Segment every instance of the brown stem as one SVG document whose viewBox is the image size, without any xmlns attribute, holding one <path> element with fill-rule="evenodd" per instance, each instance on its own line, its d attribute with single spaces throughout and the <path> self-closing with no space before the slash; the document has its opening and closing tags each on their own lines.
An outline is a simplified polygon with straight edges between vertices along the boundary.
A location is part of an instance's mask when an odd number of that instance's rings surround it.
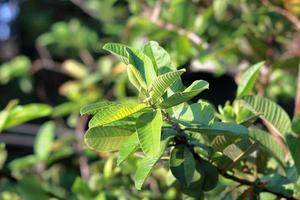
<svg viewBox="0 0 300 200">
<path fill-rule="evenodd" d="M 83 154 L 84 149 L 83 144 L 83 138 L 85 131 L 85 127 L 87 123 L 88 119 L 88 117 L 87 116 L 83 116 L 78 119 L 77 125 L 75 129 L 76 137 L 77 142 L 76 147 L 77 154 L 79 155 L 79 164 L 81 176 L 86 180 L 89 180 L 90 173 L 88 163 L 87 156 L 86 158 Z"/>
<path fill-rule="evenodd" d="M 299 64 L 298 74 L 297 81 L 297 88 L 295 102 L 294 114 L 298 113 L 299 111 L 300 113 L 300 62 Z"/>
<path fill-rule="evenodd" d="M 299 29 L 300 29 L 300 22 L 299 18 L 291 13 L 287 10 L 277 6 L 272 5 L 269 0 L 262 0 L 262 2 L 265 6 L 269 7 L 272 11 L 277 13 L 283 16 L 288 19 L 291 23 L 293 23 L 296 28 Z"/>
</svg>

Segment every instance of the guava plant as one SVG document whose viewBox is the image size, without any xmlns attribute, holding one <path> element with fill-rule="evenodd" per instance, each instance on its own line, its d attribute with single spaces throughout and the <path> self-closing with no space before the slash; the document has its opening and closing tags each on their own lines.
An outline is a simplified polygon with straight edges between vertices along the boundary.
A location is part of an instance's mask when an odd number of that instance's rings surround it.
<svg viewBox="0 0 300 200">
<path fill-rule="evenodd" d="M 292 124 L 286 112 L 275 103 L 268 99 L 260 96 L 251 95 L 260 70 L 264 63 L 258 63 L 246 71 L 238 88 L 236 100 L 232 104 L 228 103 L 217 112 L 211 104 L 203 100 L 193 101 L 198 94 L 209 88 L 208 82 L 201 80 L 194 81 L 191 85 L 186 87 L 182 82 L 180 77 L 185 71 L 184 69 L 178 70 L 173 66 L 169 54 L 154 41 L 150 41 L 141 49 L 136 49 L 122 44 L 112 43 L 105 44 L 104 49 L 117 56 L 127 67 L 128 79 L 138 92 L 138 97 L 135 101 L 131 100 L 119 102 L 103 101 L 84 106 L 81 110 L 81 115 L 92 115 L 84 138 L 86 146 L 98 152 L 106 151 L 110 152 L 119 151 L 117 164 L 120 165 L 133 155 L 141 157 L 136 169 L 135 180 L 135 188 L 141 189 L 154 167 L 162 161 L 168 160 L 171 173 L 174 178 L 171 184 L 179 184 L 183 195 L 198 199 L 204 198 L 206 192 L 212 190 L 217 187 L 219 176 L 231 179 L 246 187 L 239 198 L 257 197 L 264 192 L 268 192 L 278 197 L 295 198 L 293 192 L 297 186 L 298 174 L 300 170 L 299 162 L 296 158 L 300 142 L 298 135 L 299 131 L 299 117 L 296 117 Z"/>
</svg>

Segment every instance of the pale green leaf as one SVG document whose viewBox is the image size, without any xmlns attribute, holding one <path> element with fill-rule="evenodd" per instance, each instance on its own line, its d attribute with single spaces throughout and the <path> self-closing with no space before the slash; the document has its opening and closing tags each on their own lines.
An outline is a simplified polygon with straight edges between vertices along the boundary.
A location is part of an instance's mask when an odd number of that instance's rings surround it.
<svg viewBox="0 0 300 200">
<path fill-rule="evenodd" d="M 151 60 L 156 70 L 157 70 L 163 67 L 170 67 L 171 65 L 171 60 L 170 56 L 157 42 L 153 41 L 150 41 L 146 44 L 145 45 L 143 51 Z"/>
<path fill-rule="evenodd" d="M 259 129 L 253 128 L 249 128 L 249 136 L 255 141 L 266 151 L 277 159 L 280 163 L 284 165 L 285 161 L 285 152 L 283 148 L 277 142 L 268 132 Z"/>
<path fill-rule="evenodd" d="M 259 74 L 259 72 L 261 68 L 264 64 L 264 62 L 260 62 L 252 66 L 242 75 L 241 80 L 241 81 L 238 86 L 237 93 L 237 98 L 243 97 L 244 96 L 249 95 L 255 85 L 256 80 Z"/>
<path fill-rule="evenodd" d="M 143 184 L 150 174 L 158 160 L 157 158 L 149 157 L 144 157 L 143 159 L 139 161 L 135 177 L 135 185 L 136 189 L 140 190 Z"/>
<path fill-rule="evenodd" d="M 170 168 L 172 173 L 176 178 L 182 185 L 187 186 L 191 183 L 195 169 L 195 160 L 192 153 L 190 151 L 186 146 L 182 145 L 178 145 L 172 150 L 170 160 Z"/>
<path fill-rule="evenodd" d="M 88 104 L 84 106 L 80 109 L 80 114 L 83 115 L 87 114 L 92 115 L 96 114 L 98 111 L 104 108 L 106 108 L 115 103 L 107 101 L 106 101 L 102 101 L 100 102 L 89 104 Z"/>
<path fill-rule="evenodd" d="M 217 21 L 223 21 L 224 17 L 226 13 L 227 8 L 229 1 L 227 0 L 216 0 L 213 2 L 213 6 L 214 16 Z"/>
<path fill-rule="evenodd" d="M 174 130 L 168 129 L 162 134 L 162 139 L 160 147 L 158 147 L 159 151 L 157 151 L 157 154 L 153 157 L 149 157 L 147 156 L 143 158 L 143 159 L 139 161 L 138 166 L 135 177 L 135 187 L 140 190 L 143 184 L 147 178 L 149 176 L 155 165 L 163 155 L 164 152 L 170 142 L 175 136 Z"/>
<path fill-rule="evenodd" d="M 86 133 L 84 137 L 85 144 L 91 149 L 95 150 L 96 151 L 114 151 L 119 150 L 119 149 L 124 142 L 128 140 L 130 136 L 134 133 L 134 130 L 128 129 L 127 127 L 117 126 L 105 126 L 101 127 L 97 127 L 89 129 Z"/>
<path fill-rule="evenodd" d="M 51 113 L 52 109 L 51 107 L 45 104 L 27 104 L 29 105 L 22 106 L 18 106 L 11 110 L 11 111 L 3 128 L 6 129 L 16 125 L 21 124 L 28 121 L 38 118 L 42 117 L 47 116 Z"/>
<path fill-rule="evenodd" d="M 159 110 L 146 112 L 140 115 L 136 122 L 136 127 L 138 136 L 140 143 L 140 145 L 143 151 L 147 156 L 152 157 L 156 155 L 159 151 L 161 135 L 161 129 L 163 121 L 162 120 L 162 114 L 160 110 L 158 109 Z"/>
<path fill-rule="evenodd" d="M 291 122 L 289 117 L 287 113 L 277 104 L 271 100 L 268 99 L 264 97 L 258 96 L 244 96 L 246 97 L 242 97 L 242 99 L 250 110 L 256 115 L 259 115 L 260 118 L 268 122 L 275 129 L 279 132 L 278 134 L 282 136 L 283 135 L 291 131 Z"/>
<path fill-rule="evenodd" d="M 126 48 L 127 51 L 129 55 L 129 63 L 133 65 L 140 73 L 147 85 L 148 87 L 154 79 L 157 75 L 157 74 L 149 57 L 147 56 L 141 51 L 130 48 Z"/>
<path fill-rule="evenodd" d="M 123 63 L 128 64 L 129 64 L 128 58 L 128 54 L 126 50 L 126 49 L 128 46 L 118 43 L 108 43 L 104 45 L 103 48 L 104 49 L 117 56 Z"/>
<path fill-rule="evenodd" d="M 89 126 L 90 128 L 98 126 L 100 126 L 114 122 L 127 117 L 141 111 L 147 107 L 145 104 L 131 103 L 125 103 L 121 104 L 114 104 L 109 106 L 104 109 L 103 109 L 95 115 L 93 117 L 89 122 Z"/>
<path fill-rule="evenodd" d="M 78 112 L 78 109 L 79 111 L 81 105 L 77 102 L 70 101 L 70 102 L 63 103 L 53 108 L 52 115 L 50 116 L 55 117 L 57 117 L 66 116 L 73 112 Z"/>
<path fill-rule="evenodd" d="M 133 153 L 138 149 L 139 145 L 139 141 L 138 137 L 136 133 L 133 133 L 126 142 L 123 143 L 119 151 L 117 163 L 118 166 L 124 161 Z"/>
<path fill-rule="evenodd" d="M 150 91 L 150 96 L 155 103 L 166 91 L 181 75 L 181 74 L 185 72 L 185 70 L 178 70 L 180 71 L 169 72 L 161 75 L 155 78 L 150 86 L 151 90 Z"/>
<path fill-rule="evenodd" d="M 52 145 L 54 140 L 55 132 L 55 124 L 52 122 L 48 122 L 44 124 L 43 124 L 37 134 L 37 136 L 34 145 L 34 152 L 38 159 L 42 161 L 44 161 L 47 159 L 51 152 Z"/>
<path fill-rule="evenodd" d="M 129 64 L 127 67 L 127 71 L 128 77 L 130 81 L 138 90 L 139 91 L 141 92 L 142 90 L 146 90 L 147 88 L 145 81 L 143 79 L 142 75 L 140 73 L 133 65 Z"/>
<path fill-rule="evenodd" d="M 183 91 L 184 92 L 175 93 L 168 98 L 163 101 L 159 106 L 163 108 L 169 108 L 177 105 L 187 101 L 191 99 L 197 95 L 204 90 L 209 88 L 209 83 L 203 80 L 199 80 L 194 82 L 190 85 L 190 86 Z"/>
</svg>

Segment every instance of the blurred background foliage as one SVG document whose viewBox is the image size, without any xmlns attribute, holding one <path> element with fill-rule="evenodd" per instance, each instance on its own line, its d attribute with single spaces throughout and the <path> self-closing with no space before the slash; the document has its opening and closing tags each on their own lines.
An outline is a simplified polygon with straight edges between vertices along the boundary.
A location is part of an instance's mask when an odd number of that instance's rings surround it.
<svg viewBox="0 0 300 200">
<path fill-rule="evenodd" d="M 149 180 L 149 186 L 141 191 L 134 190 L 132 176 L 135 169 L 136 158 L 122 165 L 122 171 L 116 165 L 115 156 L 95 153 L 85 149 L 82 142 L 82 137 L 87 119 L 79 119 L 79 109 L 83 105 L 105 99 L 111 100 L 130 101 L 136 92 L 127 84 L 126 67 L 101 48 L 107 42 L 118 42 L 141 48 L 148 40 L 155 40 L 169 52 L 174 66 L 188 69 L 182 80 L 188 85 L 194 80 L 203 79 L 210 82 L 210 90 L 202 93 L 200 97 L 208 100 L 217 106 L 234 99 L 236 86 L 240 79 L 240 75 L 251 65 L 262 60 L 266 61 L 256 89 L 259 94 L 264 94 L 280 103 L 292 115 L 296 88 L 296 78 L 300 54 L 300 0 L 294 0 L 229 0 L 148 0 L 61 0 L 57 1 L 45 0 L 0 0 L 0 110 L 0 131 L 4 133 L 0 135 L 0 166 L 1 170 L 0 183 L 0 200 L 34 199 L 176 199 L 181 192 L 175 184 L 171 186 L 172 178 L 162 162 Z M 217 188 L 208 194 L 209 198 L 235 199 L 246 189 L 227 179 L 221 179 Z M 274 199 L 273 195 L 261 193 L 264 199 Z M 230 192 L 233 188 L 237 188 L 234 194 Z"/>
</svg>

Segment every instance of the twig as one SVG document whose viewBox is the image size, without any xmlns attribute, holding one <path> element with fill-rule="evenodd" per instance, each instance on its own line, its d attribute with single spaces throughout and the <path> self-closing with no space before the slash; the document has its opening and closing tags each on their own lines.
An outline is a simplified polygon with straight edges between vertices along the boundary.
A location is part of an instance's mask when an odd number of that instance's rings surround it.
<svg viewBox="0 0 300 200">
<path fill-rule="evenodd" d="M 156 3 L 156 4 L 153 10 L 152 11 L 151 15 L 150 17 L 151 21 L 155 21 L 158 20 L 160 15 L 162 6 L 163 6 L 164 0 L 158 0 Z"/>
<path fill-rule="evenodd" d="M 173 31 L 179 34 L 179 35 L 183 35 L 189 38 L 194 44 L 198 45 L 202 45 L 203 48 L 206 49 L 210 46 L 205 42 L 202 39 L 202 38 L 195 33 L 193 32 L 177 26 L 177 25 L 168 22 L 164 22 L 161 20 L 159 18 L 162 6 L 163 6 L 164 0 L 158 0 L 154 8 L 152 9 L 151 9 L 147 6 L 145 6 L 145 9 L 144 16 L 148 19 L 154 24 L 160 28 L 170 31 Z"/>
<path fill-rule="evenodd" d="M 217 168 L 220 174 L 224 177 L 228 179 L 230 179 L 243 185 L 251 186 L 255 186 L 261 190 L 265 192 L 268 192 L 273 194 L 280 198 L 284 198 L 292 200 L 300 200 L 297 198 L 292 196 L 292 197 L 287 196 L 283 194 L 273 191 L 272 191 L 267 188 L 266 188 L 264 183 L 259 183 L 258 181 L 252 182 L 248 180 L 244 179 L 242 179 L 233 175 L 228 174 L 227 172 Z M 167 113 L 163 113 L 164 117 L 165 120 L 173 126 L 175 127 L 176 132 L 178 132 L 178 135 L 183 135 L 181 134 L 185 131 L 181 129 L 177 122 L 173 122 Z M 190 150 L 193 154 L 196 160 L 201 160 L 202 158 L 194 151 L 193 147 L 189 144 L 187 140 L 183 139 L 182 141 L 181 137 L 178 141 L 185 144 Z"/>
<path fill-rule="evenodd" d="M 298 113 L 299 111 L 300 113 L 300 62 L 299 64 L 298 74 L 297 81 L 297 88 L 295 102 L 294 114 Z"/>
<path fill-rule="evenodd" d="M 85 127 L 87 123 L 88 119 L 88 117 L 87 116 L 83 116 L 78 119 L 77 125 L 75 129 L 76 137 L 77 142 L 76 147 L 77 154 L 79 155 L 79 164 L 81 176 L 86 180 L 89 180 L 90 173 L 89 169 L 88 162 L 87 158 L 83 155 L 83 150 L 84 150 L 82 142 L 83 142 L 83 136 L 85 131 Z"/>
<path fill-rule="evenodd" d="M 272 191 L 265 187 L 263 186 L 266 184 L 262 183 L 258 184 L 259 183 L 249 181 L 245 179 L 242 179 L 233 175 L 231 175 L 218 169 L 220 174 L 224 177 L 226 178 L 242 184 L 242 185 L 246 185 L 251 186 L 257 185 L 258 188 L 265 192 L 268 192 L 273 194 L 280 198 L 283 198 L 291 200 L 300 200 L 296 197 L 291 196 L 287 196 L 278 192 Z"/>
<path fill-rule="evenodd" d="M 94 68 L 98 67 L 96 65 L 96 63 L 94 59 L 88 50 L 84 48 L 85 49 L 80 49 L 79 54 L 79 55 L 81 59 L 85 65 L 90 66 Z"/>
<path fill-rule="evenodd" d="M 298 29 L 300 29 L 300 22 L 299 18 L 291 13 L 287 10 L 280 7 L 275 6 L 270 3 L 269 0 L 262 0 L 262 2 L 264 5 L 269 7 L 272 11 L 277 13 L 287 18 L 290 22 L 294 24 L 294 26 Z"/>
<path fill-rule="evenodd" d="M 209 46 L 208 43 L 204 42 L 200 36 L 199 36 L 195 33 L 182 28 L 177 26 L 174 24 L 168 22 L 164 22 L 160 20 L 152 21 L 150 18 L 150 21 L 156 25 L 161 28 L 169 31 L 173 31 L 179 34 L 179 35 L 183 35 L 189 38 L 194 44 L 199 45 L 203 45 L 201 46 L 205 49 L 208 49 Z"/>
</svg>

